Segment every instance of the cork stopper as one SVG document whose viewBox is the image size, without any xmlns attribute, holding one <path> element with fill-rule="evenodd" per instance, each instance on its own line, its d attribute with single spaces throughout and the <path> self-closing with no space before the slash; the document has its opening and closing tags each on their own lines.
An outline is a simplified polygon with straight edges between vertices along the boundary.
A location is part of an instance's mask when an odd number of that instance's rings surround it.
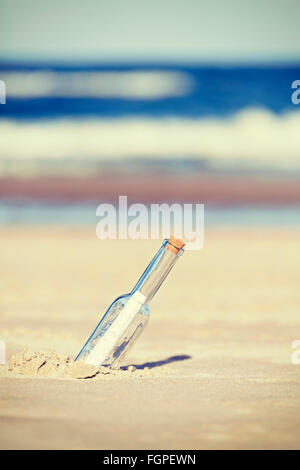
<svg viewBox="0 0 300 470">
<path fill-rule="evenodd" d="M 169 240 L 166 246 L 166 249 L 176 254 L 185 246 L 185 244 L 182 240 L 178 239 L 176 239 L 172 236 L 170 236 Z"/>
</svg>

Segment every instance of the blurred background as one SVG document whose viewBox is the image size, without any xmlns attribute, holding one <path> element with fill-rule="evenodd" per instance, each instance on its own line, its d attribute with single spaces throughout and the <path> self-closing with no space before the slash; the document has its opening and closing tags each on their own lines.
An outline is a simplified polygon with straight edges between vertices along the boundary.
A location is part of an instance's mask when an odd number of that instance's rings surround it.
<svg viewBox="0 0 300 470">
<path fill-rule="evenodd" d="M 123 365 L 136 364 L 141 372 L 150 365 L 152 377 L 138 381 L 129 378 L 88 381 L 19 378 L 0 365 L 1 426 L 0 448 L 146 448 L 153 449 L 194 448 L 299 448 L 299 368 L 291 363 L 292 344 L 299 333 L 300 125 L 300 105 L 292 104 L 292 82 L 300 79 L 300 0 L 208 0 L 79 0 L 0 0 L 0 79 L 6 83 L 6 104 L 0 104 L 0 300 L 0 339 L 6 343 L 8 359 L 25 346 L 38 351 L 50 348 L 74 358 L 114 298 L 129 291 L 161 244 L 156 240 L 97 240 L 96 235 L 96 207 L 102 202 L 118 203 L 119 195 L 128 195 L 128 203 L 188 202 L 205 204 L 204 247 L 198 251 L 186 251 L 151 304 L 153 311 L 149 325 Z"/>
<path fill-rule="evenodd" d="M 6 105 L 0 105 L 0 223 L 5 224 L 26 223 L 95 224 L 95 206 L 102 202 L 117 202 L 119 194 L 127 194 L 130 202 L 200 202 L 206 204 L 206 224 L 299 224 L 300 184 L 300 106 L 292 103 L 292 82 L 300 77 L 299 2 L 292 0 L 239 2 L 235 0 L 203 2 L 195 0 L 131 1 L 125 5 L 121 0 L 100 1 L 0 0 L 0 79 L 6 83 Z"/>
</svg>

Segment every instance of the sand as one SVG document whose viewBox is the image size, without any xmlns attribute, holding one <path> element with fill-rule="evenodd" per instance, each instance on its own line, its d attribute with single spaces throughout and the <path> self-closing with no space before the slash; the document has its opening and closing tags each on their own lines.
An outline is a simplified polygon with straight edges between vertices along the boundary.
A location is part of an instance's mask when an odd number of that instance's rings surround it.
<svg viewBox="0 0 300 470">
<path fill-rule="evenodd" d="M 129 290 L 157 248 L 156 241 L 98 241 L 93 228 L 10 228 L 1 229 L 0 276 L 1 281 L 0 312 L 0 339 L 6 342 L 7 364 L 0 367 L 0 447 L 4 449 L 130 449 L 134 448 L 153 449 L 252 449 L 300 449 L 300 365 L 291 364 L 292 342 L 300 338 L 299 233 L 296 229 L 206 229 L 204 249 L 184 254 L 151 304 L 151 319 L 145 331 L 122 365 L 121 372 L 107 374 L 73 370 L 73 359 L 107 307 L 116 296 Z"/>
<path fill-rule="evenodd" d="M 82 361 L 72 361 L 69 356 L 59 355 L 55 350 L 35 351 L 28 349 L 24 349 L 18 353 L 14 354 L 9 361 L 8 368 L 9 375 L 23 375 L 33 377 L 40 377 L 65 378 L 69 377 L 77 379 L 92 379 L 101 374 L 117 373 L 110 369 L 102 367 L 98 368 L 94 366 L 87 364 Z"/>
<path fill-rule="evenodd" d="M 86 363 L 80 360 L 75 361 L 68 356 L 59 354 L 54 350 L 36 351 L 28 348 L 12 355 L 7 365 L 2 370 L 2 375 L 11 376 L 28 376 L 34 378 L 60 378 L 65 379 L 69 378 L 78 379 L 94 379 L 104 375 L 108 375 L 124 377 L 129 373 L 141 373 L 139 369 L 132 365 L 120 367 L 113 369 L 106 367 L 98 367 Z M 142 376 L 150 370 L 148 367 L 144 367 Z"/>
</svg>

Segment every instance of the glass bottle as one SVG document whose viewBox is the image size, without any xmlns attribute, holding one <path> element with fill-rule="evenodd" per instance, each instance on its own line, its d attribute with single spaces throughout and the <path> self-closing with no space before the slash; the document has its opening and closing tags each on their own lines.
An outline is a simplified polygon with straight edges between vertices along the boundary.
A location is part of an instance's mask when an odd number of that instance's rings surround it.
<svg viewBox="0 0 300 470">
<path fill-rule="evenodd" d="M 87 341 L 79 353 L 75 360 L 83 360 L 87 363 L 97 366 L 105 366 L 113 368 L 117 367 L 119 362 L 128 352 L 144 329 L 149 319 L 150 312 L 148 304 L 151 300 L 183 251 L 184 242 L 171 237 L 166 239 L 130 293 L 119 297 L 112 303 Z"/>
</svg>

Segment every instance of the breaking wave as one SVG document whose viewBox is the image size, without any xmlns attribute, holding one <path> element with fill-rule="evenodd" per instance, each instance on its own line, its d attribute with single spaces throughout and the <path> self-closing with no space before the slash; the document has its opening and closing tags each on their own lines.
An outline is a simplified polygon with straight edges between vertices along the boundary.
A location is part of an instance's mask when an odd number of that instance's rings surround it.
<svg viewBox="0 0 300 470">
<path fill-rule="evenodd" d="M 153 119 L 135 118 L 72 120 L 60 120 L 44 122 L 18 122 L 10 120 L 0 120 L 0 154 L 2 158 L 25 159 L 104 159 L 121 159 L 126 157 L 175 158 L 187 157 L 196 159 L 205 158 L 217 164 L 236 161 L 242 164 L 251 162 L 256 165 L 272 165 L 282 167 L 291 167 L 300 164 L 300 111 L 295 111 L 280 115 L 276 115 L 264 109 L 249 108 L 229 118 L 201 118 L 193 119 L 181 118 Z"/>
</svg>

